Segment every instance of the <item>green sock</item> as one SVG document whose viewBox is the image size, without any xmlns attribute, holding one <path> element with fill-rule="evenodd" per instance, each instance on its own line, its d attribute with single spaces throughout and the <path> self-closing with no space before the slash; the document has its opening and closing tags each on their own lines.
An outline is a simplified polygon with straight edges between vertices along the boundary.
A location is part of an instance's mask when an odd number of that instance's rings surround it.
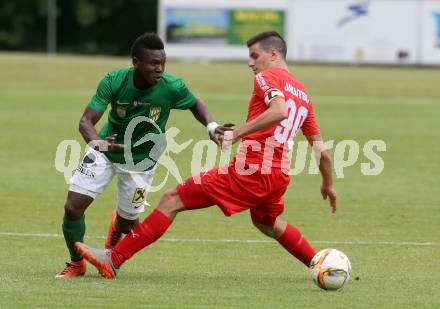
<svg viewBox="0 0 440 309">
<path fill-rule="evenodd" d="M 74 243 L 78 241 L 83 243 L 86 228 L 85 223 L 85 217 L 84 215 L 80 218 L 76 220 L 71 220 L 65 215 L 64 215 L 62 227 L 63 232 L 67 247 L 70 253 L 71 259 L 73 261 L 79 261 L 83 258 L 79 255 L 78 255 L 74 248 Z"/>
</svg>

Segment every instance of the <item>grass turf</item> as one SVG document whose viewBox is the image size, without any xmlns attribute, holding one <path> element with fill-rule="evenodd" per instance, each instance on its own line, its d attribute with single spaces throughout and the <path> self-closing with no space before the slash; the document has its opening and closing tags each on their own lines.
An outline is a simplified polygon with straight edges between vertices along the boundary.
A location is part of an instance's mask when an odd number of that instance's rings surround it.
<svg viewBox="0 0 440 309">
<path fill-rule="evenodd" d="M 63 139 L 76 139 L 84 145 L 77 130 L 79 117 L 100 79 L 106 72 L 130 63 L 126 58 L 87 57 L 0 53 L 0 124 L 1 128 L 0 227 L 0 308 L 97 307 L 217 308 L 356 307 L 374 308 L 409 307 L 431 308 L 440 306 L 440 269 L 439 198 L 438 194 L 440 166 L 437 136 L 440 113 L 439 69 L 293 65 L 291 70 L 306 86 L 314 101 L 316 114 L 325 139 L 339 141 L 349 139 L 358 141 L 362 152 L 356 164 L 344 169 L 345 178 L 335 180 L 341 201 L 337 214 L 332 215 L 326 202 L 322 201 L 319 194 L 320 176 L 304 173 L 294 176 L 285 198 L 286 208 L 283 218 L 300 228 L 318 249 L 335 246 L 349 256 L 353 266 L 352 279 L 343 290 L 336 292 L 320 291 L 310 280 L 306 269 L 274 242 L 224 242 L 216 240 L 267 240 L 251 224 L 247 212 L 227 219 L 215 208 L 180 214 L 164 239 L 139 254 L 125 265 L 116 281 L 102 280 L 91 266 L 85 277 L 72 280 L 55 280 L 54 276 L 62 267 L 68 255 L 62 237 L 23 236 L 38 233 L 59 234 L 67 188 L 63 175 L 54 168 L 55 149 Z M 251 90 L 252 75 L 245 64 L 229 63 L 202 64 L 173 62 L 168 64 L 167 71 L 183 77 L 192 90 L 204 100 L 220 122 L 243 123 Z M 87 235 L 104 236 L 115 203 L 116 185 L 112 184 L 94 203 L 87 212 Z M 363 143 L 372 139 L 383 139 L 388 151 L 380 153 L 385 163 L 383 174 L 364 177 L 359 164 L 370 161 L 362 154 Z M 181 142 L 206 138 L 205 130 L 185 111 L 175 111 L 168 124 L 182 130 L 176 139 Z M 191 146 L 174 158 L 183 177 L 191 175 Z M 172 242 L 172 238 L 214 240 L 210 242 Z M 89 245 L 102 246 L 104 239 L 85 237 Z M 160 192 L 149 194 L 150 204 L 156 205 L 160 197 Z M 166 173 L 160 167 L 155 182 L 161 181 Z M 170 176 L 166 187 L 174 186 L 175 180 Z"/>
</svg>

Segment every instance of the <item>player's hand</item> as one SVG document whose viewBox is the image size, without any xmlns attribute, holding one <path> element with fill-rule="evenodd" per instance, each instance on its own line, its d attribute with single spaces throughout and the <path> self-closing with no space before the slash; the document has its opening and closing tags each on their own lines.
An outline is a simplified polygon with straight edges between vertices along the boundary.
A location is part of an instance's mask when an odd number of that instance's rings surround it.
<svg viewBox="0 0 440 309">
<path fill-rule="evenodd" d="M 102 140 L 93 141 L 93 148 L 98 151 L 103 152 L 115 150 L 117 149 L 120 150 L 124 149 L 125 145 L 123 144 L 116 144 L 114 143 L 117 136 L 117 134 L 113 134 L 113 135 L 106 137 Z"/>
<path fill-rule="evenodd" d="M 223 137 L 225 132 L 233 130 L 233 126 L 235 126 L 235 124 L 229 123 L 225 123 L 227 124 L 220 125 L 215 129 L 215 133 L 214 135 L 210 133 L 209 132 L 210 139 L 220 146 L 223 142 Z"/>
<path fill-rule="evenodd" d="M 116 144 L 114 143 L 117 136 L 117 134 L 114 134 L 110 136 L 105 138 L 104 140 L 108 143 L 108 151 L 115 150 L 122 150 L 126 147 L 125 146 L 124 144 Z"/>
<path fill-rule="evenodd" d="M 339 200 L 338 197 L 337 193 L 333 185 L 327 185 L 323 184 L 321 187 L 321 193 L 323 197 L 324 201 L 325 200 L 328 198 L 329 198 L 330 206 L 332 209 L 332 213 L 335 213 L 338 205 Z"/>
<path fill-rule="evenodd" d="M 223 138 L 221 144 L 222 151 L 228 151 L 232 146 L 234 144 L 238 141 L 240 140 L 240 138 L 238 134 L 238 130 L 236 129 L 227 131 L 223 134 Z"/>
</svg>

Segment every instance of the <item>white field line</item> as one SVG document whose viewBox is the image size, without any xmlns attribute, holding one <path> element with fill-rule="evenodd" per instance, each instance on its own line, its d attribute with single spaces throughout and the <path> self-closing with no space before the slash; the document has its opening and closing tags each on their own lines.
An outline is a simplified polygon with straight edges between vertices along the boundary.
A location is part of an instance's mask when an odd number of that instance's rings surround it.
<svg viewBox="0 0 440 309">
<path fill-rule="evenodd" d="M 373 245 L 396 246 L 440 246 L 440 242 L 417 242 L 395 241 L 369 241 L 357 240 L 349 241 L 327 240 L 311 240 L 312 243 L 321 244 L 326 244 L 355 245 Z M 256 240 L 236 239 L 196 239 L 173 238 L 164 238 L 160 241 L 170 242 L 203 243 L 273 243 L 273 240 L 268 239 L 266 240 L 262 240 L 254 239 Z M 37 233 L 22 233 L 4 232 L 0 232 L 0 236 L 23 237 L 30 237 L 53 238 L 61 238 L 64 236 L 61 234 Z M 86 236 L 86 238 L 95 239 L 104 239 L 104 236 Z"/>
</svg>

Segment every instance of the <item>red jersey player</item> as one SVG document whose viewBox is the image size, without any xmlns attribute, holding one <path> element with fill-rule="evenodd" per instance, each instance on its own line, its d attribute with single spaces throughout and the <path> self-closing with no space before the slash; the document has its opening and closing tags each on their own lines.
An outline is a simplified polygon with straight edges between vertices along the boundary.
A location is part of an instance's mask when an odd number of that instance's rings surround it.
<svg viewBox="0 0 440 309">
<path fill-rule="evenodd" d="M 217 204 L 226 216 L 249 209 L 253 223 L 261 232 L 277 240 L 284 248 L 307 266 L 316 252 L 309 243 L 295 227 L 278 218 L 284 207 L 283 195 L 287 188 L 290 179 L 285 170 L 288 165 L 287 154 L 297 131 L 300 127 L 311 145 L 319 144 L 319 167 L 323 180 L 320 192 L 325 200 L 329 196 L 332 212 L 336 210 L 338 198 L 332 183 L 332 163 L 329 155 L 323 146 L 321 135 L 313 114 L 312 104 L 302 85 L 289 73 L 286 62 L 286 54 L 287 48 L 284 40 L 277 32 L 270 31 L 257 34 L 247 42 L 249 50 L 249 65 L 255 74 L 254 83 L 254 90 L 249 106 L 247 122 L 224 136 L 224 143 L 235 143 L 242 138 L 243 142 L 237 155 L 228 165 L 205 172 L 190 178 L 175 188 L 167 191 L 162 197 L 157 208 L 140 224 L 133 228 L 130 233 L 111 250 L 90 248 L 82 243 L 76 243 L 75 247 L 79 254 L 98 268 L 101 275 L 107 278 L 114 278 L 121 265 L 135 253 L 159 239 L 173 222 L 178 212 L 209 207 Z"/>
</svg>

